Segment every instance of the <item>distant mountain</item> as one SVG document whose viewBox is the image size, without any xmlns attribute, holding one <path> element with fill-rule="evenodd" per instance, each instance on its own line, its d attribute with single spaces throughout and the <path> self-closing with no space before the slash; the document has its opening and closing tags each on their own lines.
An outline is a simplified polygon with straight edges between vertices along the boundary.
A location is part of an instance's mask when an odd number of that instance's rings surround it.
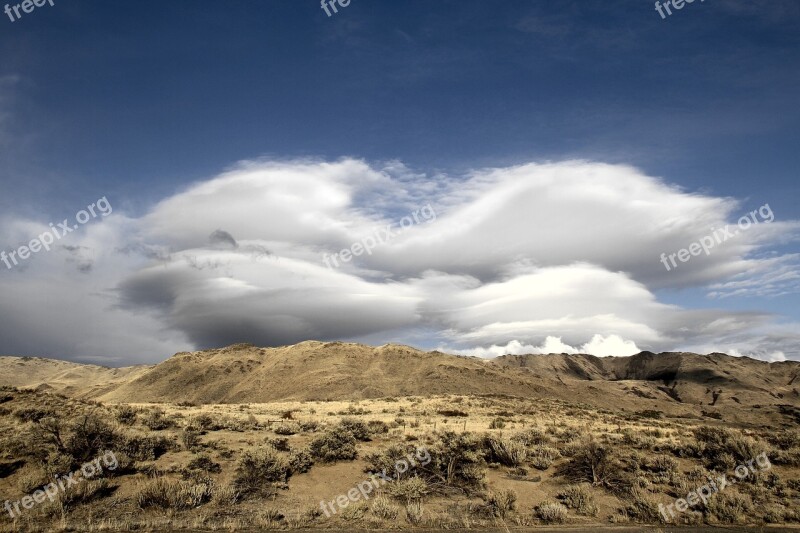
<svg viewBox="0 0 800 533">
<path fill-rule="evenodd" d="M 389 396 L 508 395 L 534 400 L 545 398 L 587 404 L 602 409 L 663 412 L 675 416 L 710 416 L 756 423 L 764 417 L 787 420 L 800 412 L 800 362 L 771 363 L 721 354 L 660 353 L 643 352 L 630 357 L 597 357 L 583 354 L 511 355 L 489 360 L 419 350 L 396 344 L 374 347 L 353 343 L 308 341 L 291 346 L 264 349 L 243 343 L 219 349 L 177 354 L 160 364 L 116 369 L 37 358 L 0 357 L 0 384 L 29 388 L 39 388 L 68 395 L 122 403 L 262 403 L 286 400 L 354 400 Z"/>
</svg>

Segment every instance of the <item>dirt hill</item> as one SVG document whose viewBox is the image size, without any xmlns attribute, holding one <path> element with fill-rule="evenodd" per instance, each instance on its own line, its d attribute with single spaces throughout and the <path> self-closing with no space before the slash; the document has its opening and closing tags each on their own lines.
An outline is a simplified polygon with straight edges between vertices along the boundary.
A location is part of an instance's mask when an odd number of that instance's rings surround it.
<svg viewBox="0 0 800 533">
<path fill-rule="evenodd" d="M 177 354 L 158 365 L 115 369 L 35 358 L 0 357 L 0 384 L 49 390 L 67 395 L 121 403 L 260 403 L 289 400 L 354 400 L 394 396 L 481 395 L 506 395 L 535 400 L 547 398 L 585 404 L 602 409 L 655 410 L 677 416 L 698 417 L 722 417 L 727 420 L 753 423 L 769 418 L 774 422 L 800 417 L 800 362 L 771 363 L 719 354 L 704 356 L 687 353 L 641 353 L 631 357 L 600 358 L 583 354 L 503 356 L 491 361 L 436 352 L 426 352 L 402 345 L 368 346 L 351 343 L 310 341 L 291 346 L 264 349 L 243 343 L 220 349 Z"/>
</svg>

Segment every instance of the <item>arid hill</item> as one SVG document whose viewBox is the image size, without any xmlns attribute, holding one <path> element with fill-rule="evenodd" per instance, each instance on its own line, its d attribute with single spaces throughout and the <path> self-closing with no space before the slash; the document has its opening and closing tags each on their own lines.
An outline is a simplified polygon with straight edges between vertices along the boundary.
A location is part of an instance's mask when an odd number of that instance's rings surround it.
<svg viewBox="0 0 800 533">
<path fill-rule="evenodd" d="M 727 420 L 752 423 L 769 418 L 772 423 L 789 422 L 800 416 L 800 362 L 771 363 L 721 354 L 661 353 L 643 352 L 631 357 L 600 357 L 564 354 L 505 356 L 489 360 L 419 350 L 396 344 L 373 347 L 353 343 L 308 341 L 291 346 L 264 349 L 243 343 L 219 349 L 177 354 L 158 365 L 116 369 L 35 358 L 0 357 L 0 384 L 49 390 L 75 397 L 92 398 L 114 403 L 260 403 L 291 400 L 354 400 L 395 396 L 432 396 L 449 394 L 504 395 L 532 399 L 556 399 L 608 409 L 622 406 L 631 410 L 658 410 L 675 416 L 702 417 L 722 417 Z"/>
</svg>

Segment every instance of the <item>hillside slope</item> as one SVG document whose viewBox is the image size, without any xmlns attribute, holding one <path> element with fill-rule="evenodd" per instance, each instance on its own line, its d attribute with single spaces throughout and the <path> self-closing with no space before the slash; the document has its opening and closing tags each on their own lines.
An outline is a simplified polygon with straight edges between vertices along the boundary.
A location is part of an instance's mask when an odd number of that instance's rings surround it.
<svg viewBox="0 0 800 533">
<path fill-rule="evenodd" d="M 0 385 L 7 385 L 22 388 L 29 388 L 58 393 L 78 398 L 98 396 L 116 388 L 150 370 L 152 366 L 144 365 L 120 368 L 110 368 L 101 366 L 75 363 L 65 361 L 34 357 L 16 357 L 0 356 Z"/>
</svg>

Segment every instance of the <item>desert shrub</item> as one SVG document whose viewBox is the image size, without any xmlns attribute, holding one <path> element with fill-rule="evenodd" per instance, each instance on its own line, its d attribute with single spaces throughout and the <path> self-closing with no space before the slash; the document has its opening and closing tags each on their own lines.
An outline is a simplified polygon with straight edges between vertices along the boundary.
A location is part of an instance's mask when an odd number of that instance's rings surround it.
<svg viewBox="0 0 800 533">
<path fill-rule="evenodd" d="M 663 412 L 656 410 L 642 410 L 634 413 L 641 418 L 655 419 L 659 419 L 663 418 Z"/>
<path fill-rule="evenodd" d="M 0 404 L 6 403 L 12 401 L 14 398 L 14 396 L 9 394 L 0 394 Z"/>
<path fill-rule="evenodd" d="M 206 455 L 198 455 L 189 462 L 187 466 L 187 470 L 195 470 L 207 473 L 221 473 L 221 465 L 215 462 L 209 457 Z"/>
<path fill-rule="evenodd" d="M 335 414 L 344 415 L 361 415 L 370 414 L 370 411 L 366 409 L 352 405 L 349 405 L 346 410 L 340 411 Z"/>
<path fill-rule="evenodd" d="M 513 435 L 510 439 L 521 442 L 528 447 L 548 444 L 550 440 L 549 436 L 539 429 L 532 429 Z"/>
<path fill-rule="evenodd" d="M 423 516 L 423 508 L 421 500 L 417 500 L 406 504 L 405 508 L 407 521 L 413 525 L 417 525 L 421 523 Z"/>
<path fill-rule="evenodd" d="M 491 436 L 484 437 L 484 446 L 487 451 L 487 460 L 491 462 L 497 462 L 506 466 L 516 467 L 524 464 L 528 456 L 528 450 L 526 446 L 520 442 L 507 439 L 496 438 Z"/>
<path fill-rule="evenodd" d="M 577 440 L 582 436 L 582 432 L 576 428 L 569 427 L 555 432 L 555 437 L 562 443 L 570 443 Z"/>
<path fill-rule="evenodd" d="M 573 509 L 579 514 L 587 516 L 596 516 L 599 511 L 588 488 L 582 485 L 570 485 L 559 491 L 556 497 L 559 501 L 567 507 Z"/>
<path fill-rule="evenodd" d="M 425 456 L 420 458 L 416 454 L 416 449 L 413 445 L 393 444 L 384 450 L 370 453 L 365 456 L 366 463 L 365 472 L 373 474 L 385 473 L 386 476 L 391 477 L 396 480 L 402 479 L 411 476 L 420 474 L 419 470 L 412 472 L 414 465 L 409 461 L 408 456 L 416 463 L 420 463 Z M 398 469 L 398 465 L 402 462 L 407 464 L 402 472 Z"/>
<path fill-rule="evenodd" d="M 281 414 L 281 418 L 285 420 L 293 420 L 294 418 L 293 414 L 294 410 L 286 410 Z"/>
<path fill-rule="evenodd" d="M 489 429 L 504 429 L 506 425 L 506 423 L 504 419 L 500 418 L 495 418 L 490 422 Z"/>
<path fill-rule="evenodd" d="M 398 517 L 400 509 L 396 506 L 391 504 L 385 496 L 378 496 L 373 501 L 371 508 L 372 513 L 379 518 L 386 520 L 394 520 Z"/>
<path fill-rule="evenodd" d="M 182 481 L 174 481 L 159 477 L 149 481 L 142 485 L 135 494 L 135 500 L 141 509 L 146 509 L 154 507 L 179 510 L 196 508 L 211 500 L 213 493 L 213 488 L 210 482 L 197 483 Z"/>
<path fill-rule="evenodd" d="M 341 510 L 339 514 L 343 520 L 351 522 L 363 519 L 369 509 L 369 504 L 364 501 L 358 501 L 351 504 Z"/>
<path fill-rule="evenodd" d="M 610 448 L 591 439 L 578 446 L 569 461 L 560 466 L 557 473 L 573 483 L 588 482 L 594 485 L 601 485 L 613 490 L 623 490 L 628 489 L 624 465 L 613 455 Z"/>
<path fill-rule="evenodd" d="M 234 486 L 242 495 L 273 495 L 277 486 L 283 486 L 292 474 L 291 465 L 288 457 L 271 447 L 264 446 L 252 450 L 248 450 L 243 453 L 236 467 L 234 479 Z"/>
<path fill-rule="evenodd" d="M 648 450 L 653 449 L 656 444 L 656 440 L 651 436 L 643 435 L 636 431 L 630 428 L 625 428 L 622 433 L 622 443 L 633 448 L 641 450 Z"/>
<path fill-rule="evenodd" d="M 796 448 L 800 448 L 800 431 L 794 430 L 783 430 L 778 432 L 770 433 L 767 437 L 768 441 L 774 446 L 781 450 L 788 451 Z"/>
<path fill-rule="evenodd" d="M 368 429 L 371 434 L 384 434 L 389 432 L 389 426 L 385 422 L 378 420 L 372 420 L 367 423 Z"/>
<path fill-rule="evenodd" d="M 438 410 L 437 413 L 438 414 L 445 417 L 469 417 L 468 413 L 460 410 L 456 410 L 452 409 L 453 410 Z"/>
<path fill-rule="evenodd" d="M 750 437 L 744 436 L 738 431 L 725 428 L 700 427 L 694 430 L 696 440 L 703 445 L 702 456 L 709 468 L 719 470 L 726 470 L 755 458 L 761 453 L 767 451 L 763 444 Z"/>
<path fill-rule="evenodd" d="M 438 433 L 436 441 L 430 453 L 432 459 L 426 469 L 438 482 L 467 489 L 480 487 L 483 483 L 485 462 L 483 457 L 484 451 L 481 440 L 471 433 L 458 433 L 451 431 Z"/>
<path fill-rule="evenodd" d="M 192 426 L 204 431 L 216 431 L 222 428 L 217 424 L 215 420 L 210 414 L 206 413 L 201 413 L 194 418 L 191 423 Z"/>
<path fill-rule="evenodd" d="M 652 472 L 661 473 L 674 472 L 678 467 L 678 461 L 666 455 L 657 455 L 652 457 L 648 457 L 643 461 L 642 468 L 645 470 Z"/>
<path fill-rule="evenodd" d="M 738 523 L 745 522 L 752 509 L 753 504 L 751 498 L 729 489 L 726 491 L 715 493 L 708 501 L 706 506 L 708 514 L 712 516 L 718 521 L 724 523 Z"/>
<path fill-rule="evenodd" d="M 163 436 L 141 436 L 137 435 L 121 438 L 119 440 L 118 449 L 137 461 L 148 461 L 155 460 L 174 448 L 175 445 L 173 441 Z"/>
<path fill-rule="evenodd" d="M 231 505 L 237 503 L 240 499 L 241 495 L 234 485 L 224 485 L 215 487 L 213 492 L 212 501 L 217 504 L 225 506 Z"/>
<path fill-rule="evenodd" d="M 488 494 L 485 500 L 488 507 L 493 515 L 503 519 L 516 508 L 517 495 L 515 491 L 511 490 L 501 490 L 496 492 L 492 492 Z"/>
<path fill-rule="evenodd" d="M 45 470 L 41 466 L 26 465 L 17 473 L 17 487 L 19 491 L 25 494 L 29 494 L 52 481 L 52 480 Z"/>
<path fill-rule="evenodd" d="M 288 452 L 292 449 L 289 443 L 289 439 L 284 437 L 277 437 L 275 438 L 268 438 L 264 441 L 269 445 L 270 445 L 279 451 Z"/>
<path fill-rule="evenodd" d="M 302 449 L 291 454 L 289 459 L 292 472 L 297 473 L 305 473 L 310 470 L 314 463 L 313 457 L 308 449 Z"/>
<path fill-rule="evenodd" d="M 79 505 L 88 503 L 111 495 L 117 489 L 106 479 L 99 479 L 97 480 L 85 480 L 69 490 L 60 492 L 58 498 L 62 508 L 66 511 L 72 510 Z"/>
<path fill-rule="evenodd" d="M 641 490 L 635 489 L 629 492 L 629 500 L 624 510 L 628 517 L 633 520 L 646 523 L 655 523 L 663 521 L 663 516 L 660 512 L 657 504 Z"/>
<path fill-rule="evenodd" d="M 52 441 L 61 452 L 72 456 L 75 461 L 74 467 L 84 463 L 94 458 L 100 453 L 106 450 L 114 449 L 120 438 L 116 431 L 106 422 L 92 413 L 79 418 L 73 425 L 67 438 L 60 434 L 60 424 L 49 419 L 42 420 L 41 426 L 45 431 L 49 428 Z"/>
<path fill-rule="evenodd" d="M 50 409 L 44 409 L 33 407 L 24 407 L 13 412 L 14 417 L 23 422 L 38 422 L 43 419 L 49 417 L 55 417 L 56 413 Z"/>
<path fill-rule="evenodd" d="M 129 406 L 123 405 L 124 406 L 119 406 L 115 415 L 116 420 L 120 423 L 129 426 L 135 424 L 137 417 L 137 411 L 133 408 Z"/>
<path fill-rule="evenodd" d="M 318 422 L 311 420 L 313 421 L 304 421 L 299 423 L 300 429 L 305 432 L 314 432 L 318 430 L 320 426 Z"/>
<path fill-rule="evenodd" d="M 142 416 L 142 423 L 149 429 L 153 431 L 159 431 L 169 429 L 175 425 L 173 421 L 166 417 L 165 413 L 159 409 L 152 409 Z"/>
<path fill-rule="evenodd" d="M 349 418 L 343 418 L 335 429 L 334 431 L 345 431 L 350 433 L 356 440 L 364 442 L 371 440 L 371 433 L 366 423 L 357 419 Z"/>
<path fill-rule="evenodd" d="M 349 431 L 335 430 L 327 432 L 317 437 L 312 440 L 309 447 L 311 456 L 315 459 L 325 463 L 354 460 L 357 456 L 356 445 L 356 439 Z"/>
<path fill-rule="evenodd" d="M 294 424 L 278 424 L 273 430 L 277 435 L 281 435 L 288 436 L 297 434 L 299 431 L 299 427 Z"/>
<path fill-rule="evenodd" d="M 430 491 L 426 481 L 419 477 L 415 476 L 408 478 L 399 480 L 388 485 L 386 490 L 389 495 L 396 499 L 409 503 L 422 500 Z"/>
<path fill-rule="evenodd" d="M 199 433 L 195 430 L 191 428 L 187 428 L 181 432 L 181 441 L 184 447 L 188 451 L 192 451 L 200 445 L 200 440 Z"/>
<path fill-rule="evenodd" d="M 541 445 L 535 447 L 529 451 L 529 459 L 532 466 L 539 470 L 547 470 L 560 455 L 560 453 L 557 449 L 547 446 Z"/>
<path fill-rule="evenodd" d="M 544 522 L 549 523 L 558 523 L 563 522 L 567 519 L 568 512 L 566 507 L 558 502 L 547 501 L 537 505 L 534 509 L 534 513 L 535 517 Z"/>
</svg>

